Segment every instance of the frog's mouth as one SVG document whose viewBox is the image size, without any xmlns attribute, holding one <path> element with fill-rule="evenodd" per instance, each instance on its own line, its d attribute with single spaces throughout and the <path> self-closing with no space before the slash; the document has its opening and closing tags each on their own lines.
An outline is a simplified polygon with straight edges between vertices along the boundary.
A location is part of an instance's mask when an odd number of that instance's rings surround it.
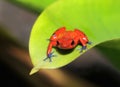
<svg viewBox="0 0 120 87">
<path fill-rule="evenodd" d="M 73 48 L 64 48 L 58 47 L 61 49 L 68 50 Z"/>
<path fill-rule="evenodd" d="M 68 49 L 73 49 L 74 47 L 75 46 L 67 45 L 61 45 L 63 46 L 59 45 L 58 48 L 63 49 L 70 50 Z"/>
</svg>

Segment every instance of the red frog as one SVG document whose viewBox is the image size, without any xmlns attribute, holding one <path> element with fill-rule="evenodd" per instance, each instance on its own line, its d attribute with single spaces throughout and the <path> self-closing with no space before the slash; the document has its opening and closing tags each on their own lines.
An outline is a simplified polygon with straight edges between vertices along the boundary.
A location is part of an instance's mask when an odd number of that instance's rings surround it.
<svg viewBox="0 0 120 87">
<path fill-rule="evenodd" d="M 88 44 L 86 43 L 91 44 L 91 41 L 90 43 L 86 35 L 81 31 L 77 29 L 76 29 L 73 31 L 66 31 L 66 29 L 67 28 L 64 27 L 60 28 L 54 32 L 52 36 L 50 38 L 50 42 L 48 46 L 47 53 L 47 58 L 44 59 L 44 61 L 49 58 L 51 63 L 52 60 L 50 59 L 56 55 L 53 55 L 52 48 L 53 47 L 57 47 L 61 49 L 72 49 L 74 48 L 79 44 L 83 45 L 82 46 L 82 48 L 80 48 L 80 52 L 81 52 L 86 49 L 87 45 Z"/>
</svg>

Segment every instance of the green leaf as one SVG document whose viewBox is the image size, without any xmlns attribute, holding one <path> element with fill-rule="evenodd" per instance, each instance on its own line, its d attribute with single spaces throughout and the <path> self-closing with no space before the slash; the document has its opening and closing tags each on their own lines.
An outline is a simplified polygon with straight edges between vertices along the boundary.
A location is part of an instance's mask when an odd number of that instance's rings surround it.
<svg viewBox="0 0 120 87">
<path fill-rule="evenodd" d="M 64 26 L 68 29 L 66 30 L 73 30 L 76 28 L 80 29 L 81 30 L 88 36 L 89 40 L 93 42 L 94 43 L 90 46 L 88 45 L 87 50 L 95 46 L 100 43 L 110 40 L 115 39 L 120 37 L 120 27 L 119 23 L 120 17 L 120 9 L 119 11 L 120 5 L 120 1 L 118 0 L 59 0 L 47 8 L 38 18 L 33 27 L 31 34 L 29 46 L 30 53 L 32 62 L 34 66 L 30 74 L 32 74 L 36 72 L 40 69 L 45 69 L 45 68 L 49 69 L 58 68 L 63 66 L 71 62 L 77 58 L 79 56 L 85 52 L 85 50 L 83 53 L 79 53 L 79 52 L 80 51 L 76 50 L 82 46 L 79 45 L 71 52 L 67 54 L 62 54 L 55 49 L 57 48 L 53 48 L 54 54 L 58 56 L 57 57 L 53 57 L 53 62 L 45 61 L 42 60 L 46 57 L 46 53 L 47 47 L 49 43 L 50 42 L 45 39 L 49 39 L 53 32 L 57 29 Z"/>
</svg>

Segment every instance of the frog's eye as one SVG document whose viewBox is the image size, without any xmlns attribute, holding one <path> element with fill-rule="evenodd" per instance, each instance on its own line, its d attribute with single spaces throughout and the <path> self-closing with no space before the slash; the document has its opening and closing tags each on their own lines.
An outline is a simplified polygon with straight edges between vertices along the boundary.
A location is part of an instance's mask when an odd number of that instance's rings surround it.
<svg viewBox="0 0 120 87">
<path fill-rule="evenodd" d="M 59 41 L 57 41 L 57 45 L 59 45 Z"/>
<path fill-rule="evenodd" d="M 75 44 L 74 40 L 72 40 L 71 45 L 74 45 Z"/>
</svg>

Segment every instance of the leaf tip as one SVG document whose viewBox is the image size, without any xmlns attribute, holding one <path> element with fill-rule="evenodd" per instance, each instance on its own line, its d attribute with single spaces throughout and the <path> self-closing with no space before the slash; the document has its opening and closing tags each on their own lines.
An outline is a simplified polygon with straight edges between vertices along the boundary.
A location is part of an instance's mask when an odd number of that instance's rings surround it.
<svg viewBox="0 0 120 87">
<path fill-rule="evenodd" d="M 39 68 L 34 67 L 30 72 L 29 75 L 33 75 L 35 73 L 39 71 Z"/>
</svg>

